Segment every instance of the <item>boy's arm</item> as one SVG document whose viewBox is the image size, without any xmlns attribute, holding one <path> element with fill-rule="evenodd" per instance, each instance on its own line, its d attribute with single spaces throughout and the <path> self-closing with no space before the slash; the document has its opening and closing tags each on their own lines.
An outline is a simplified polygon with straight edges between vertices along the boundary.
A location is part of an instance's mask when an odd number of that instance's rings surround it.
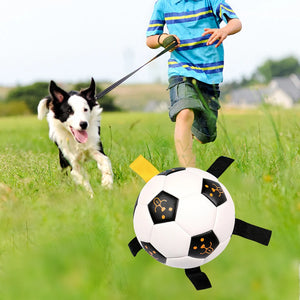
<svg viewBox="0 0 300 300">
<path fill-rule="evenodd" d="M 150 48 L 153 49 L 155 49 L 161 46 L 159 44 L 158 42 L 158 39 L 160 35 L 153 35 L 148 37 L 147 37 L 146 41 L 146 45 Z"/>
<path fill-rule="evenodd" d="M 228 22 L 227 25 L 221 28 L 213 28 L 215 29 L 210 28 L 206 28 L 204 29 L 204 33 L 201 35 L 204 36 L 210 34 L 211 34 L 207 42 L 207 45 L 211 45 L 217 40 L 219 40 L 215 47 L 219 47 L 223 41 L 227 38 L 228 35 L 232 35 L 238 32 L 242 29 L 242 24 L 240 20 L 238 19 L 231 19 L 227 17 Z"/>
</svg>

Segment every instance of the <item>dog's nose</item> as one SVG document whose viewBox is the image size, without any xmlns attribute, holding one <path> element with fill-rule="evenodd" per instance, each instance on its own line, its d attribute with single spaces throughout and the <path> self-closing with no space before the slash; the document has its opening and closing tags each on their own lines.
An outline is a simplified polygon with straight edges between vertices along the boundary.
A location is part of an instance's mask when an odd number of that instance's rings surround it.
<svg viewBox="0 0 300 300">
<path fill-rule="evenodd" d="M 85 121 L 81 121 L 80 124 L 79 124 L 82 129 L 83 130 L 84 130 L 88 127 L 88 123 Z"/>
</svg>

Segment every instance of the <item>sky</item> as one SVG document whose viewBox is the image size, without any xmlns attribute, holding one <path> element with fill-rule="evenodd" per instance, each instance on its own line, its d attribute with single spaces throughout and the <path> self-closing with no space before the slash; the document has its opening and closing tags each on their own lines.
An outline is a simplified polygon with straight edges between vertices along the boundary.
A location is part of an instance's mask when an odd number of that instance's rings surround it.
<svg viewBox="0 0 300 300">
<path fill-rule="evenodd" d="M 76 82 L 89 80 L 92 76 L 98 81 L 116 81 L 143 64 L 158 53 L 161 49 L 155 50 L 149 49 L 145 43 L 145 35 L 155 0 L 117 0 L 113 1 L 95 0 L 0 0 L 0 86 L 26 85 L 38 81 Z M 238 0 L 227 0 L 242 22 L 243 28 L 241 32 L 224 40 L 225 56 L 224 82 L 237 81 L 244 77 L 248 77 L 263 63 L 268 59 L 280 59 L 293 54 L 300 61 L 300 51 L 299 16 L 300 4 L 299 0 L 254 0 L 250 1 Z M 144 68 L 126 82 L 131 83 L 144 83 L 161 81 L 167 82 L 167 61 L 169 54 L 165 55 Z"/>
</svg>

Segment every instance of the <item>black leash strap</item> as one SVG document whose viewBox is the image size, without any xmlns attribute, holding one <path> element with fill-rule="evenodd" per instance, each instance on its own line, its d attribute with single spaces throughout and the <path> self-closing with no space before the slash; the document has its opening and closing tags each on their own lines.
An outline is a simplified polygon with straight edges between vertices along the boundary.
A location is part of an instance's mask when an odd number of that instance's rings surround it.
<svg viewBox="0 0 300 300">
<path fill-rule="evenodd" d="M 125 76 L 111 85 L 107 88 L 96 95 L 96 99 L 100 99 L 101 98 L 108 93 L 125 81 L 141 69 L 148 64 L 164 54 L 175 47 L 177 45 L 177 41 L 173 41 L 173 43 L 172 43 L 162 51 L 150 60 L 141 66 L 137 69 Z"/>
<path fill-rule="evenodd" d="M 216 159 L 216 160 L 209 168 L 207 171 L 209 173 L 213 175 L 218 178 L 224 173 L 227 168 L 231 165 L 234 160 L 228 157 L 222 156 L 221 156 Z"/>
<path fill-rule="evenodd" d="M 142 248 L 136 237 L 132 239 L 128 245 L 129 248 L 133 256 L 135 257 L 137 254 Z"/>
<path fill-rule="evenodd" d="M 197 290 L 201 290 L 209 288 L 211 288 L 211 284 L 207 276 L 204 272 L 201 271 L 200 267 L 195 267 L 197 268 L 185 269 L 185 273 L 196 289 Z"/>
<path fill-rule="evenodd" d="M 201 271 L 200 267 L 196 267 L 196 268 L 185 269 L 185 273 L 186 275 L 197 290 L 199 290 L 206 289 L 211 287 L 211 284 L 207 276 L 204 272 Z M 136 237 L 132 239 L 128 245 L 131 252 L 134 257 L 136 256 L 138 252 L 142 249 L 142 247 L 138 241 Z"/>
<path fill-rule="evenodd" d="M 237 235 L 242 237 L 256 242 L 262 244 L 266 246 L 268 245 L 271 237 L 272 231 L 253 225 L 236 218 L 233 233 L 235 235 Z"/>
</svg>

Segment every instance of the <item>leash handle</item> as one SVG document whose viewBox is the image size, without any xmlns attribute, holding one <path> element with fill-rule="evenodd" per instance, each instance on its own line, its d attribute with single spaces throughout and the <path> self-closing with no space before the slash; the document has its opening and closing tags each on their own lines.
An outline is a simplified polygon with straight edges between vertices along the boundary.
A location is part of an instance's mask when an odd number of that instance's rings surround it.
<svg viewBox="0 0 300 300">
<path fill-rule="evenodd" d="M 172 49 L 178 44 L 176 40 L 173 40 L 175 41 L 169 44 L 164 50 L 159 53 L 154 57 L 150 60 L 135 70 L 122 78 L 111 85 L 107 88 L 96 95 L 96 99 L 100 99 L 101 98 L 114 89 L 129 78 L 145 66 L 156 59 Z"/>
</svg>

